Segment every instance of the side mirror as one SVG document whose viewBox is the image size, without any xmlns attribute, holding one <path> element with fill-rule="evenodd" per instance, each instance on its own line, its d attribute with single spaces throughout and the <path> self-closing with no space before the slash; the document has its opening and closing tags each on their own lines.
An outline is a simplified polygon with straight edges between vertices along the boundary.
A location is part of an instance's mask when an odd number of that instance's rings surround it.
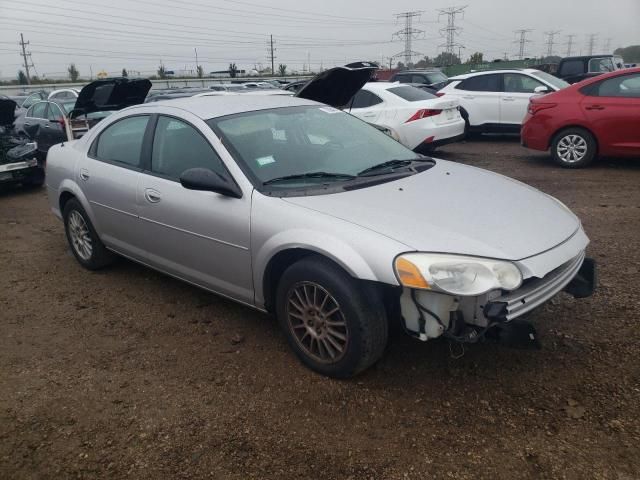
<svg viewBox="0 0 640 480">
<path fill-rule="evenodd" d="M 534 93 L 539 94 L 543 94 L 550 93 L 550 91 L 549 87 L 545 86 L 539 86 L 534 88 Z"/>
<path fill-rule="evenodd" d="M 242 192 L 232 179 L 226 176 L 205 168 L 192 168 L 183 172 L 180 177 L 180 181 L 183 187 L 190 190 L 207 191 L 218 193 L 222 195 L 237 198 L 242 198 Z"/>
</svg>

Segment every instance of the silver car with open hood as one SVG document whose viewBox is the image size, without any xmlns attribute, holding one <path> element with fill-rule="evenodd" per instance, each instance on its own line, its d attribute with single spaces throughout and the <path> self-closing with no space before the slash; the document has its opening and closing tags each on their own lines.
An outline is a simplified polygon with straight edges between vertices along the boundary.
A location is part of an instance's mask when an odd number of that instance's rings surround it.
<svg viewBox="0 0 640 480">
<path fill-rule="evenodd" d="M 477 342 L 490 332 L 518 324 L 522 316 L 564 290 L 579 298 L 591 295 L 595 280 L 595 264 L 585 257 L 588 240 L 578 218 L 561 202 L 524 184 L 484 170 L 416 154 L 373 127 L 333 107 L 312 100 L 282 96 L 237 96 L 178 99 L 131 107 L 109 116 L 80 139 L 50 148 L 47 163 L 47 188 L 52 211 L 64 221 L 67 237 L 76 258 L 85 268 L 96 269 L 109 265 L 116 253 L 208 290 L 277 316 L 292 349 L 307 366 L 327 376 L 348 377 L 368 368 L 383 355 L 391 325 L 400 323 L 415 339 L 426 340 L 444 336 L 459 342 Z"/>
</svg>

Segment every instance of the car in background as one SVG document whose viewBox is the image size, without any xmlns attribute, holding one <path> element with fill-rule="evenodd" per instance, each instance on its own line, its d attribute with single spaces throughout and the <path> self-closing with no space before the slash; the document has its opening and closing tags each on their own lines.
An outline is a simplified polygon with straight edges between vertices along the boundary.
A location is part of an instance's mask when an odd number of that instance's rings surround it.
<svg viewBox="0 0 640 480">
<path fill-rule="evenodd" d="M 310 81 L 308 80 L 302 80 L 300 81 L 294 81 L 289 83 L 283 87 L 281 88 L 284 90 L 289 91 L 293 93 L 295 93 L 301 89 L 303 87 Z"/>
<path fill-rule="evenodd" d="M 64 119 L 73 108 L 75 104 L 75 100 L 65 102 L 53 100 L 44 100 L 35 103 L 29 108 L 24 116 L 16 120 L 14 129 L 18 135 L 25 135 L 36 142 L 39 160 L 45 160 L 48 149 L 54 144 L 67 140 L 66 130 L 64 122 Z"/>
<path fill-rule="evenodd" d="M 369 123 L 386 128 L 395 133 L 393 137 L 412 150 L 421 153 L 429 153 L 438 146 L 464 139 L 465 123 L 458 110 L 459 102 L 456 98 L 440 98 L 426 91 L 402 83 L 371 82 L 366 84 L 355 95 L 344 110 Z"/>
<path fill-rule="evenodd" d="M 564 167 L 577 168 L 586 166 L 599 156 L 640 157 L 640 68 L 635 68 L 616 71 L 586 80 L 557 92 L 531 99 L 521 134 L 522 144 L 528 148 L 545 151 L 549 150 L 556 163 Z"/>
<path fill-rule="evenodd" d="M 209 86 L 209 90 L 216 91 L 239 92 L 247 90 L 247 87 L 242 84 L 237 84 L 230 83 L 226 84 L 215 84 Z"/>
<path fill-rule="evenodd" d="M 421 84 L 426 86 L 433 90 L 434 92 L 439 90 L 445 86 L 449 78 L 442 72 L 436 69 L 426 69 L 424 70 L 407 70 L 395 73 L 389 80 L 389 82 L 397 82 L 404 83 Z"/>
<path fill-rule="evenodd" d="M 584 79 L 625 68 L 624 60 L 619 55 L 591 55 L 589 56 L 582 56 L 566 57 L 561 59 L 557 67 L 555 75 L 560 78 L 571 84 L 584 80 Z"/>
<path fill-rule="evenodd" d="M 438 92 L 439 96 L 453 97 L 459 99 L 461 116 L 465 119 L 467 133 L 477 132 L 484 133 L 519 133 L 524 118 L 527 112 L 529 101 L 532 96 L 557 91 L 568 86 L 566 82 L 550 74 L 534 69 L 505 69 L 470 73 L 450 78 L 448 84 Z"/>
<path fill-rule="evenodd" d="M 70 100 L 74 100 L 78 97 L 79 93 L 79 89 L 68 88 L 70 89 L 63 89 L 55 90 L 50 93 L 47 98 L 49 100 L 63 100 L 61 101 Z"/>
</svg>

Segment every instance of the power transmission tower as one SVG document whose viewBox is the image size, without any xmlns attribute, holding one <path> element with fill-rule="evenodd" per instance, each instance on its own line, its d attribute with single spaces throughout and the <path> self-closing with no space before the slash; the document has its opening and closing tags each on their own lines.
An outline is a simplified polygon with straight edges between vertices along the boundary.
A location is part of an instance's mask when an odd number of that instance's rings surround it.
<svg viewBox="0 0 640 480">
<path fill-rule="evenodd" d="M 572 55 L 573 40 L 576 35 L 574 34 L 568 34 L 570 35 L 566 35 L 567 41 L 565 44 L 567 46 L 566 55 L 568 57 Z"/>
<path fill-rule="evenodd" d="M 612 38 L 610 37 L 606 39 L 604 43 L 604 48 L 603 53 L 610 53 L 611 44 Z"/>
<path fill-rule="evenodd" d="M 268 46 L 269 46 L 269 50 L 268 52 L 271 64 L 272 77 L 273 76 L 275 75 L 275 58 L 276 60 L 275 53 L 273 35 L 270 35 L 270 40 Z"/>
<path fill-rule="evenodd" d="M 597 34 L 589 34 L 587 37 L 587 45 L 588 55 L 593 55 L 595 45 L 597 37 Z"/>
<path fill-rule="evenodd" d="M 464 10 L 468 6 L 464 6 L 460 7 L 451 7 L 443 9 L 439 9 L 439 18 L 443 15 L 447 15 L 447 26 L 439 31 L 440 33 L 446 35 L 446 43 L 438 46 L 439 47 L 443 47 L 446 54 L 447 61 L 449 65 L 453 64 L 453 60 L 455 47 L 464 48 L 464 46 L 456 42 L 455 39 L 457 34 L 461 29 L 455 26 L 455 21 L 456 15 L 462 14 L 464 17 Z"/>
<path fill-rule="evenodd" d="M 21 32 L 20 36 L 20 40 L 19 44 L 21 47 L 21 54 L 23 58 L 23 67 L 24 65 L 27 80 L 27 84 L 31 85 L 31 81 L 29 68 L 34 66 L 31 59 L 31 53 L 26 51 L 26 47 L 30 43 L 24 41 L 23 35 Z"/>
<path fill-rule="evenodd" d="M 523 60 L 525 57 L 525 47 L 527 43 L 531 43 L 531 41 L 526 39 L 526 35 L 533 31 L 530 29 L 521 29 L 514 32 L 521 37 L 513 42 L 515 43 L 519 43 L 519 51 L 518 56 L 519 60 Z"/>
<path fill-rule="evenodd" d="M 404 19 L 405 27 L 401 30 L 394 33 L 393 36 L 404 40 L 405 44 L 404 51 L 394 55 L 393 58 L 401 56 L 404 56 L 405 64 L 407 66 L 412 63 L 413 56 L 423 55 L 420 53 L 412 50 L 412 40 L 417 39 L 420 35 L 425 34 L 423 30 L 413 28 L 413 19 L 421 15 L 423 11 L 410 11 L 396 14 L 396 18 L 400 19 Z"/>
<path fill-rule="evenodd" d="M 544 33 L 547 37 L 546 46 L 547 44 L 547 57 L 549 57 L 553 55 L 553 47 L 555 43 L 554 40 L 555 36 L 561 32 L 558 30 L 556 31 L 548 31 Z"/>
</svg>

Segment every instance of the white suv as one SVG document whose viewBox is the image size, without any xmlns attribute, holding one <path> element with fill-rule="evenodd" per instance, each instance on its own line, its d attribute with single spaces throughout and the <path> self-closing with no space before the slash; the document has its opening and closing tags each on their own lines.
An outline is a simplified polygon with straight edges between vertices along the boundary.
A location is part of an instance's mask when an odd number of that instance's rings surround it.
<svg viewBox="0 0 640 480">
<path fill-rule="evenodd" d="M 547 73 L 533 69 L 513 69 L 476 72 L 452 77 L 447 85 L 439 91 L 437 95 L 458 98 L 461 106 L 461 114 L 466 122 L 467 131 L 486 132 L 519 132 L 521 125 L 526 113 L 530 98 L 535 94 L 541 94 L 560 90 L 570 84 Z"/>
</svg>

